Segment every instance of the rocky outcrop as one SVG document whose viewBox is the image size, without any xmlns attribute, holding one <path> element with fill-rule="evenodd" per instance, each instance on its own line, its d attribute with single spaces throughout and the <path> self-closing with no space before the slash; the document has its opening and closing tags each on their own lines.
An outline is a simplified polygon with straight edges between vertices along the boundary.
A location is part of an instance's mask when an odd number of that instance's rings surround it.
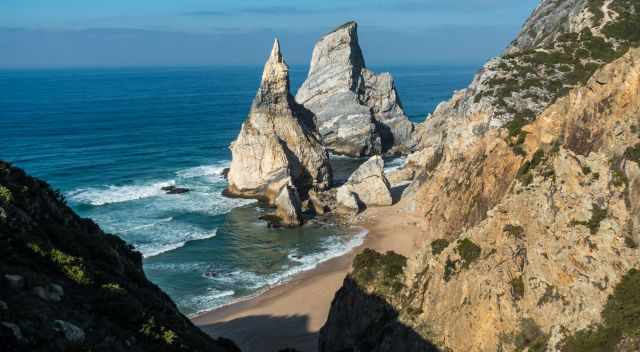
<svg viewBox="0 0 640 352">
<path fill-rule="evenodd" d="M 425 245 L 415 258 L 410 258 L 401 272 L 384 269 L 364 272 L 366 277 L 399 278 L 388 286 L 359 281 L 357 269 L 352 276 L 362 293 L 337 295 L 325 330 L 332 341 L 350 341 L 345 345 L 328 343 L 323 351 L 361 349 L 361 343 L 377 344 L 395 335 L 393 329 L 379 330 L 375 321 L 349 314 L 349 308 L 369 302 L 372 294 L 383 300 L 358 313 L 381 306 L 397 315 L 378 319 L 377 324 L 400 323 L 416 334 L 405 339 L 429 341 L 444 351 L 636 351 L 640 347 L 638 314 L 626 314 L 639 308 L 635 293 L 640 289 L 639 256 L 640 227 L 639 186 L 640 165 L 640 55 L 638 31 L 625 30 L 638 27 L 638 5 L 624 0 L 597 1 L 585 0 L 566 1 L 544 0 L 504 56 L 488 62 L 468 88 L 455 94 L 449 102 L 442 103 L 421 128 L 421 150 L 409 156 L 402 177 L 414 176 L 397 207 L 423 218 Z"/>
<path fill-rule="evenodd" d="M 280 225 L 288 227 L 294 227 L 302 225 L 303 221 L 302 214 L 302 205 L 297 190 L 291 183 L 281 189 L 280 193 L 276 199 L 275 204 L 277 208 L 276 215 L 279 219 Z"/>
<path fill-rule="evenodd" d="M 105 233 L 92 221 L 78 217 L 64 202 L 62 195 L 54 191 L 44 182 L 27 176 L 25 172 L 0 161 L 0 207 L 4 216 L 0 220 L 0 350 L 9 352 L 26 351 L 97 351 L 121 352 L 164 351 L 209 351 L 226 352 L 239 351 L 232 343 L 224 339 L 214 340 L 193 325 L 187 317 L 183 316 L 168 296 L 146 278 L 142 266 L 142 256 L 118 237 Z"/>
<path fill-rule="evenodd" d="M 351 193 L 355 194 L 359 202 L 366 206 L 388 206 L 392 204 L 392 198 L 389 183 L 384 173 L 384 160 L 379 156 L 374 156 L 364 163 L 352 174 L 344 185 L 339 188 L 347 190 Z"/>
<path fill-rule="evenodd" d="M 336 214 L 349 215 L 357 214 L 360 210 L 360 206 L 359 201 L 356 194 L 348 187 L 341 187 L 336 190 L 335 208 L 334 210 Z"/>
<path fill-rule="evenodd" d="M 406 152 L 413 147 L 413 125 L 405 115 L 392 78 L 389 74 L 377 75 L 367 69 L 358 41 L 357 26 L 356 22 L 349 22 L 322 37 L 314 48 L 308 76 L 296 95 L 296 100 L 316 115 L 316 124 L 325 146 L 334 153 L 352 156 L 367 156 L 387 152 Z"/>
<path fill-rule="evenodd" d="M 640 49 L 631 49 L 627 54 L 598 71 L 583 87 L 575 89 L 552 105 L 532 123 L 522 127 L 515 135 L 506 129 L 489 131 L 457 153 L 444 158 L 421 180 L 416 192 L 401 201 L 401 206 L 414 205 L 429 229 L 425 234 L 426 245 L 415 258 L 408 260 L 402 273 L 386 276 L 388 269 L 380 269 L 382 279 L 392 277 L 399 281 L 384 288 L 384 282 L 358 282 L 360 289 L 368 294 L 373 293 L 398 315 L 379 324 L 401 323 L 417 335 L 406 339 L 429 341 L 444 350 L 463 351 L 582 351 L 585 345 L 591 350 L 622 351 L 637 350 L 638 338 L 633 331 L 640 328 L 636 314 L 620 313 L 638 310 L 638 303 L 628 293 L 640 289 L 639 273 L 640 209 L 638 203 L 640 175 Z M 339 294 L 334 302 L 338 319 L 330 316 L 325 331 L 333 331 L 332 340 L 350 341 L 352 347 L 363 341 L 382 341 L 395 335 L 392 331 L 374 332 L 351 338 L 363 319 L 339 313 L 370 300 L 367 295 L 352 295 L 346 298 Z M 354 278 L 371 276 L 362 274 L 354 269 Z M 512 144 L 519 138 L 521 150 Z"/>
<path fill-rule="evenodd" d="M 229 184 L 226 195 L 261 199 L 273 205 L 276 199 L 291 177 L 293 184 L 304 198 L 310 189 L 327 189 L 331 184 L 331 170 L 326 152 L 315 130 L 313 115 L 295 102 L 289 91 L 289 82 L 288 67 L 280 51 L 279 41 L 276 39 L 270 56 L 265 66 L 260 88 L 253 102 L 249 117 L 242 126 L 239 136 L 231 145 L 232 161 L 227 177 Z"/>
</svg>

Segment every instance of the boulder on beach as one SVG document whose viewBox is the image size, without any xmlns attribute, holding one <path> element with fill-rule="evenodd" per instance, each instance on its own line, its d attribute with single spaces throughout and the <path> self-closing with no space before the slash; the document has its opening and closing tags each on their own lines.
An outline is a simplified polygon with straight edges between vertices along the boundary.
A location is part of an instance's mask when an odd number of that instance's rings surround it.
<svg viewBox="0 0 640 352">
<path fill-rule="evenodd" d="M 303 197 L 312 189 L 324 190 L 330 187 L 332 180 L 332 174 L 327 153 L 321 143 L 320 138 L 315 129 L 313 114 L 295 102 L 289 91 L 289 78 L 288 67 L 281 53 L 279 41 L 276 39 L 270 56 L 264 68 L 261 85 L 253 102 L 249 116 L 242 126 L 239 136 L 231 145 L 232 161 L 227 177 L 229 183 L 225 195 L 259 199 L 273 205 L 290 178 L 293 185 Z"/>
<path fill-rule="evenodd" d="M 355 194 L 360 202 L 367 206 L 387 206 L 392 205 L 392 197 L 389 183 L 384 173 L 384 160 L 379 156 L 374 156 L 361 165 L 349 178 L 345 184 L 339 188 L 345 189 Z"/>
<path fill-rule="evenodd" d="M 396 90 L 393 78 L 387 73 L 377 75 L 366 68 L 365 61 L 358 41 L 357 22 L 349 22 L 320 38 L 313 51 L 309 73 L 307 78 L 297 93 L 296 100 L 316 115 L 317 127 L 326 147 L 334 153 L 355 157 L 375 155 L 384 152 L 406 152 L 413 147 L 413 136 L 414 126 L 406 116 Z"/>
</svg>

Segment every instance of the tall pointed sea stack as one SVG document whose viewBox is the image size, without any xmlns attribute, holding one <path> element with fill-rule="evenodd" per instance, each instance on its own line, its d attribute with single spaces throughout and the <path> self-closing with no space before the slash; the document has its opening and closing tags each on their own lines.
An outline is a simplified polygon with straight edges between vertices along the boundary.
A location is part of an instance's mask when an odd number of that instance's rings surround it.
<svg viewBox="0 0 640 352">
<path fill-rule="evenodd" d="M 367 69 L 358 41 L 357 23 L 349 22 L 321 38 L 314 48 L 308 77 L 297 93 L 296 100 L 316 114 L 318 128 L 326 147 L 335 153 L 353 156 L 366 156 L 391 151 L 399 151 L 404 152 L 412 148 L 412 135 L 414 127 L 405 115 L 392 78 L 388 73 L 377 75 Z"/>
<path fill-rule="evenodd" d="M 288 185 L 290 177 L 299 194 L 304 198 L 310 189 L 326 190 L 331 184 L 331 171 L 327 154 L 322 145 L 313 125 L 313 115 L 295 102 L 289 91 L 289 82 L 288 67 L 280 51 L 279 41 L 276 39 L 270 56 L 264 68 L 261 85 L 253 102 L 249 117 L 242 126 L 239 136 L 231 145 L 232 161 L 228 177 L 229 185 L 226 193 L 235 196 L 261 199 L 273 205 L 282 188 Z"/>
</svg>

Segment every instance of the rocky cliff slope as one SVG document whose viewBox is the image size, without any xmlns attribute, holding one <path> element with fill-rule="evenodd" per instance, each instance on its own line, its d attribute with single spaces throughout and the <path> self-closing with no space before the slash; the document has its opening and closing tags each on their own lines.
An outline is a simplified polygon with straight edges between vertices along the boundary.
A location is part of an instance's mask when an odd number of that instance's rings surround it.
<svg viewBox="0 0 640 352">
<path fill-rule="evenodd" d="M 316 124 L 326 147 L 335 153 L 353 156 L 365 156 L 388 152 L 407 152 L 413 145 L 413 125 L 405 115 L 392 77 L 387 73 L 377 75 L 366 68 L 364 58 L 358 42 L 357 27 L 356 22 L 349 22 L 321 38 L 314 48 L 308 76 L 296 96 L 297 101 L 316 114 Z"/>
<path fill-rule="evenodd" d="M 501 127 L 516 128 L 533 120 L 551 104 L 574 88 L 585 84 L 595 71 L 599 68 L 624 54 L 629 47 L 637 46 L 640 42 L 638 4 L 633 0 L 543 0 L 523 27 L 522 31 L 502 56 L 489 61 L 480 71 L 468 88 L 456 93 L 450 101 L 441 103 L 421 128 L 421 152 L 414 155 L 410 163 L 421 169 L 427 168 L 441 156 L 442 147 L 458 149 L 465 148 L 468 144 L 491 129 Z M 519 140 L 513 142 L 516 146 Z"/>
<path fill-rule="evenodd" d="M 0 344 L 3 351 L 238 351 L 230 341 L 213 340 L 202 332 L 180 313 L 168 296 L 146 279 L 142 267 L 142 257 L 116 236 L 103 233 L 92 221 L 80 218 L 65 205 L 61 194 L 52 190 L 46 183 L 30 177 L 21 170 L 0 161 Z"/>
<path fill-rule="evenodd" d="M 249 117 L 242 126 L 239 136 L 231 145 L 232 161 L 228 177 L 229 184 L 227 194 L 237 196 L 262 199 L 273 205 L 282 189 L 291 181 L 301 196 L 305 196 L 310 189 L 324 190 L 331 185 L 331 170 L 326 152 L 316 132 L 313 115 L 303 107 L 295 102 L 289 91 L 289 78 L 288 67 L 280 51 L 279 41 L 276 39 L 270 56 L 264 68 L 261 85 L 253 102 Z"/>
<path fill-rule="evenodd" d="M 334 300 L 329 321 L 320 334 L 321 351 L 363 350 L 393 351 L 393 343 L 405 345 L 408 352 L 432 349 L 458 351 L 640 351 L 640 301 L 636 293 L 640 290 L 638 246 L 640 239 L 640 53 L 638 46 L 640 5 L 635 1 L 543 1 L 504 56 L 487 63 L 468 89 L 457 93 L 451 101 L 442 104 L 424 125 L 421 150 L 409 158 L 412 181 L 398 207 L 420 215 L 429 229 L 424 235 L 426 245 L 416 258 L 405 259 L 396 255 L 362 254 L 354 264 L 354 271 Z"/>
</svg>

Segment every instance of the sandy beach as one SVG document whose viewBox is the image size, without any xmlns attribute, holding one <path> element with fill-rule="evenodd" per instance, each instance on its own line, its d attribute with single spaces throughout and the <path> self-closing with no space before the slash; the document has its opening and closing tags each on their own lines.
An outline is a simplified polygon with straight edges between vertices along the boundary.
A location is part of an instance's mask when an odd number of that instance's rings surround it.
<svg viewBox="0 0 640 352">
<path fill-rule="evenodd" d="M 351 269 L 353 258 L 366 247 L 382 252 L 391 250 L 409 257 L 413 255 L 420 245 L 422 231 L 417 225 L 417 220 L 406 214 L 397 206 L 368 209 L 362 216 L 363 221 L 358 224 L 369 231 L 362 246 L 347 254 L 323 263 L 313 270 L 302 273 L 283 285 L 274 287 L 258 297 L 205 313 L 193 319 L 194 323 L 213 337 L 225 337 L 234 340 L 244 352 L 271 351 L 278 351 L 285 348 L 293 348 L 305 352 L 313 352 L 317 350 L 317 333 L 326 320 L 334 294 L 340 287 L 345 277 Z"/>
</svg>

